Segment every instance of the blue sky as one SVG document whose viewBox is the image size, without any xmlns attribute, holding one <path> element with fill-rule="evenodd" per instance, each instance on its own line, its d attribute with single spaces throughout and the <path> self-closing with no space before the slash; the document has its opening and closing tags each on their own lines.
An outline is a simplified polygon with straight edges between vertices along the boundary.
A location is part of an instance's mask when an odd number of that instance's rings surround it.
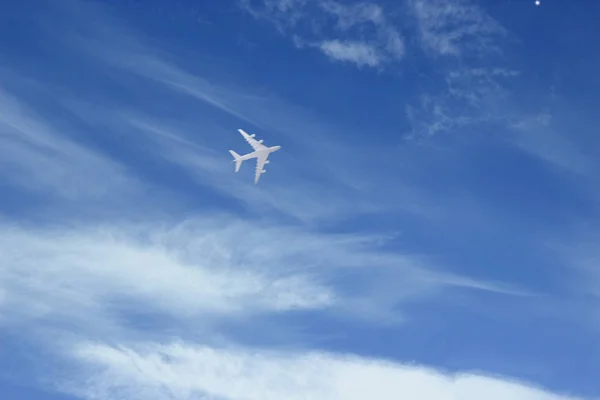
<svg viewBox="0 0 600 400">
<path fill-rule="evenodd" d="M 598 336 L 600 332 L 599 212 L 599 156 L 600 46 L 597 42 L 600 5 L 590 1 L 469 0 L 335 1 L 331 0 L 149 1 L 27 1 L 0 4 L 0 391 L 2 399 L 87 399 L 350 400 L 370 398 L 567 400 L 600 397 Z M 228 150 L 250 151 L 236 129 L 254 133 L 268 145 L 281 145 L 257 186 L 253 184 L 254 165 L 247 161 L 236 175 Z"/>
</svg>

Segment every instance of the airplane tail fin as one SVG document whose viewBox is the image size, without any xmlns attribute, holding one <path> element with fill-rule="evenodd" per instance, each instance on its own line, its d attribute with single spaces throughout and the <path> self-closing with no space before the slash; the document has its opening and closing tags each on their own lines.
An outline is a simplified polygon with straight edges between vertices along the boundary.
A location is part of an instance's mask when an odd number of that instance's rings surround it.
<svg viewBox="0 0 600 400">
<path fill-rule="evenodd" d="M 240 168 L 243 161 L 241 158 L 241 156 L 232 150 L 229 150 L 230 154 L 234 157 L 234 160 L 231 161 L 236 163 L 235 168 L 235 172 L 238 172 Z"/>
</svg>

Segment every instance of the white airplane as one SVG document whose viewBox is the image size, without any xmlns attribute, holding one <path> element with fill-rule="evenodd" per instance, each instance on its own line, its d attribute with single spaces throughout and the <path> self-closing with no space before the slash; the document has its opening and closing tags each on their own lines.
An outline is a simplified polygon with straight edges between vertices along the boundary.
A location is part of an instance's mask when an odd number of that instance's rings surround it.
<svg viewBox="0 0 600 400">
<path fill-rule="evenodd" d="M 254 140 L 255 134 L 249 135 L 241 129 L 237 129 L 240 133 L 253 149 L 253 152 L 241 156 L 232 150 L 229 150 L 230 154 L 235 158 L 232 162 L 236 162 L 235 168 L 235 172 L 238 172 L 243 161 L 249 160 L 253 158 L 257 158 L 255 177 L 255 184 L 257 184 L 261 174 L 265 173 L 264 165 L 269 164 L 268 158 L 269 154 L 278 150 L 282 147 L 280 146 L 276 146 L 268 147 L 262 144 L 264 140 Z"/>
</svg>

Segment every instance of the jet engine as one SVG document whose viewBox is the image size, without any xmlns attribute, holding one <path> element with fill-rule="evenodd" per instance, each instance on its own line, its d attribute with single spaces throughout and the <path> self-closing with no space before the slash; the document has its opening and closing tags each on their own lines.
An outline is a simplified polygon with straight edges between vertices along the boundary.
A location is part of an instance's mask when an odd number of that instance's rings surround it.
<svg viewBox="0 0 600 400">
<path fill-rule="evenodd" d="M 261 172 L 263 174 L 267 172 L 264 168 Z"/>
<path fill-rule="evenodd" d="M 263 163 L 265 164 L 269 164 L 270 162 L 270 160 L 267 160 Z"/>
<path fill-rule="evenodd" d="M 255 137 L 256 135 L 255 134 L 251 134 L 250 137 Z"/>
<path fill-rule="evenodd" d="M 261 140 L 258 140 L 258 143 L 262 144 L 263 142 L 262 138 Z"/>
</svg>

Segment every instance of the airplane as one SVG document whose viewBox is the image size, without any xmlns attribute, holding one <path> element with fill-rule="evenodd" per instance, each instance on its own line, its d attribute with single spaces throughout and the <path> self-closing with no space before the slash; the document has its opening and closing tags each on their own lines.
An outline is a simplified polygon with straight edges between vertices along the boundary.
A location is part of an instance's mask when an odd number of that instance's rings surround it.
<svg viewBox="0 0 600 400">
<path fill-rule="evenodd" d="M 276 146 L 268 147 L 262 144 L 264 140 L 254 140 L 255 134 L 250 135 L 241 129 L 237 129 L 240 133 L 253 149 L 253 152 L 241 156 L 232 150 L 229 150 L 230 154 L 234 157 L 235 167 L 236 174 L 239 170 L 243 161 L 249 160 L 253 158 L 257 158 L 255 177 L 254 183 L 257 184 L 261 175 L 267 171 L 263 167 L 271 161 L 266 160 L 270 154 L 280 149 L 282 146 Z"/>
</svg>

